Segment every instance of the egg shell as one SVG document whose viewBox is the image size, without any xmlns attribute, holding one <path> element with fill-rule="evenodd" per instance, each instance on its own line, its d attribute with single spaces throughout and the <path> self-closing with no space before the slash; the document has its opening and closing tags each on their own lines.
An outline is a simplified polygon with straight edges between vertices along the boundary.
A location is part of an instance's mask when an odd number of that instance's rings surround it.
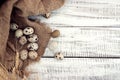
<svg viewBox="0 0 120 80">
<path fill-rule="evenodd" d="M 30 50 L 38 50 L 39 47 L 37 43 L 29 43 L 27 47 L 29 51 Z"/>
<path fill-rule="evenodd" d="M 10 29 L 13 30 L 17 30 L 19 26 L 15 23 L 11 23 L 10 25 Z"/>
<path fill-rule="evenodd" d="M 22 36 L 21 38 L 20 36 L 19 42 L 21 45 L 25 45 L 27 43 L 27 39 L 26 36 Z"/>
<path fill-rule="evenodd" d="M 55 58 L 58 60 L 63 60 L 64 59 L 64 55 L 63 54 L 59 52 L 60 53 L 56 53 L 55 56 Z"/>
<path fill-rule="evenodd" d="M 23 34 L 23 33 L 22 29 L 19 29 L 15 31 L 15 37 L 20 38 Z"/>
<path fill-rule="evenodd" d="M 37 58 L 38 57 L 38 53 L 35 51 L 30 51 L 28 54 L 30 59 L 34 59 L 33 60 Z"/>
<path fill-rule="evenodd" d="M 31 27 L 26 27 L 23 31 L 24 34 L 26 35 L 30 35 L 34 33 L 34 29 Z"/>
<path fill-rule="evenodd" d="M 27 50 L 24 50 L 20 51 L 20 59 L 22 60 L 26 60 L 28 56 L 28 51 Z"/>
<path fill-rule="evenodd" d="M 38 36 L 36 34 L 32 34 L 28 36 L 28 41 L 31 42 L 37 42 L 38 40 Z"/>
</svg>

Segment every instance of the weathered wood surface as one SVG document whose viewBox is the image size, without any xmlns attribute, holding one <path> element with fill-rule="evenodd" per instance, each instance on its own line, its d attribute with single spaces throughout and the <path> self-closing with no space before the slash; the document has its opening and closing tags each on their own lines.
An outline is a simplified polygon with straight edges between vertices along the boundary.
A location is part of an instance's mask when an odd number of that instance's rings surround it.
<svg viewBox="0 0 120 80">
<path fill-rule="evenodd" d="M 66 2 L 64 6 L 59 10 L 53 11 L 51 17 L 48 19 L 46 19 L 40 16 L 41 17 L 34 17 L 42 20 L 41 21 L 41 22 L 45 22 L 49 24 L 53 30 L 58 28 L 61 32 L 61 36 L 59 38 L 55 39 L 51 39 L 51 41 L 57 41 L 58 43 L 58 47 L 55 51 L 51 51 L 47 48 L 45 53 L 43 57 L 39 63 L 33 64 L 29 67 L 29 71 L 31 71 L 31 75 L 29 79 L 30 80 L 120 80 L 120 58 L 119 60 L 120 54 L 120 4 L 120 0 L 66 0 Z M 58 51 L 62 51 L 66 58 L 65 59 L 61 61 L 57 61 L 57 60 L 52 58 L 55 52 L 60 52 Z M 83 57 L 89 57 L 87 58 L 81 58 Z"/>
<path fill-rule="evenodd" d="M 28 80 L 120 80 L 120 59 L 91 59 L 85 58 L 86 59 L 75 58 L 71 58 L 73 59 L 69 58 L 65 59 L 62 61 L 58 61 L 55 59 L 48 59 L 42 58 L 41 61 L 33 65 L 29 66 L 29 70 L 31 71 L 30 79 Z M 37 78 L 39 79 L 36 79 Z"/>
<path fill-rule="evenodd" d="M 62 52 L 65 56 L 80 57 L 120 57 L 120 28 L 105 28 L 101 27 L 97 28 L 93 27 L 65 27 L 59 26 L 57 27 L 56 25 L 56 28 L 60 30 L 61 34 L 61 36 L 59 38 L 55 39 L 51 39 L 51 41 L 55 41 L 58 42 L 58 46 L 54 51 L 50 51 L 48 47 L 46 50 L 46 52 L 44 56 L 54 56 L 54 53 L 57 52 Z"/>
<path fill-rule="evenodd" d="M 63 8 L 59 9 L 61 10 L 54 11 L 51 17 L 52 18 L 45 20 L 47 19 L 42 18 L 42 21 L 47 23 L 54 24 L 61 24 L 65 25 L 69 26 L 67 25 L 78 26 L 98 26 L 115 25 L 119 25 L 120 23 L 119 24 L 120 18 L 120 1 L 118 0 L 66 0 L 66 2 Z"/>
</svg>

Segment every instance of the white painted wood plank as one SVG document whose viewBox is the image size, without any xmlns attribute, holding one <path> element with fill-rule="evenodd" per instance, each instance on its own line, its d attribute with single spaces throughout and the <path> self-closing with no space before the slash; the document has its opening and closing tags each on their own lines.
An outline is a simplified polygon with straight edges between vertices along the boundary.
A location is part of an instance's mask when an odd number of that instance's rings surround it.
<svg viewBox="0 0 120 80">
<path fill-rule="evenodd" d="M 99 26 L 107 27 L 106 26 L 120 27 L 120 19 L 119 21 L 120 15 L 120 0 L 67 0 L 64 6 L 64 7 L 59 10 L 53 12 L 52 16 L 48 19 L 46 19 L 42 17 L 36 17 L 41 19 L 41 22 L 45 22 L 49 24 L 53 29 L 59 29 L 61 32 L 61 37 L 53 40 L 56 41 L 59 43 L 58 49 L 52 52 L 47 49 L 46 50 L 45 56 L 53 56 L 56 51 L 60 51 L 64 53 L 65 56 L 85 56 L 100 57 L 120 56 L 119 51 L 120 53 L 119 46 L 119 30 L 120 32 L 119 28 L 100 28 Z M 87 29 L 86 26 L 89 26 Z M 71 27 L 72 25 L 72 28 L 68 28 Z M 94 26 L 96 27 L 91 27 Z M 52 39 L 51 41 L 53 41 Z"/>
<path fill-rule="evenodd" d="M 45 53 L 44 56 L 55 56 L 53 55 L 57 52 L 61 52 L 65 55 L 64 56 L 83 57 L 117 57 L 119 56 L 120 58 L 120 28 L 105 28 L 101 27 L 97 28 L 93 27 L 69 27 L 53 26 L 53 30 L 54 29 L 56 28 L 60 30 L 61 34 L 61 36 L 60 37 L 55 39 L 51 39 L 50 42 L 53 41 L 58 42 L 58 47 L 53 51 L 49 50 L 49 48 L 47 48 Z"/>
<path fill-rule="evenodd" d="M 41 19 L 41 22 L 45 22 L 49 24 L 53 29 L 58 29 L 61 31 L 61 35 L 59 38 L 55 39 L 51 39 L 51 41 L 57 41 L 58 43 L 58 47 L 55 51 L 51 51 L 47 48 L 44 56 L 53 56 L 55 52 L 62 51 L 65 56 L 82 57 L 111 57 L 119 57 L 120 55 L 119 44 L 120 46 L 120 28 L 104 28 L 107 26 L 114 26 L 119 27 L 120 23 L 120 0 L 66 0 L 65 6 L 60 9 L 61 10 L 54 11 L 52 12 L 52 16 L 48 19 L 46 19 L 42 17 L 38 17 L 36 18 Z M 41 61 L 35 64 L 31 64 L 28 70 L 32 72 L 31 73 L 29 80 L 80 80 L 120 80 L 120 59 L 106 59 L 100 58 L 102 59 L 93 58 L 95 59 L 81 58 L 66 58 L 62 61 L 58 61 L 55 59 L 49 58 L 42 58 Z M 104 27 L 99 28 L 101 27 L 100 26 L 106 26 Z M 90 27 L 85 27 L 88 26 Z M 95 26 L 97 27 L 92 27 Z"/>
<path fill-rule="evenodd" d="M 66 12 L 69 16 L 69 14 L 73 15 L 77 15 L 75 13 L 80 16 L 81 15 L 88 16 L 86 15 L 91 16 L 89 15 L 94 16 L 98 16 L 98 14 L 100 18 L 100 16 L 103 17 L 113 17 L 111 16 L 116 17 L 120 16 L 119 12 L 120 6 L 120 1 L 118 0 L 67 0 L 64 6 L 61 10 L 62 11 L 57 10 L 59 11 L 55 11 L 53 12 L 58 12 L 59 14 L 59 12 L 63 14 L 66 14 Z"/>
<path fill-rule="evenodd" d="M 30 66 L 29 66 L 28 70 L 31 71 L 30 78 L 29 80 L 120 80 L 120 59 L 84 59 L 82 58 L 80 59 L 77 58 L 75 59 L 76 58 L 70 59 L 71 58 L 65 59 L 62 61 L 58 61 L 55 59 L 48 59 L 44 58 L 44 59 L 42 58 L 40 62 L 33 64 Z M 36 79 L 37 78 L 39 79 Z"/>
<path fill-rule="evenodd" d="M 52 12 L 52 14 L 51 18 L 48 19 L 42 18 L 40 16 L 41 22 L 45 22 L 51 24 L 60 24 L 76 26 L 91 26 L 89 25 L 94 26 L 102 25 L 100 26 L 111 25 L 120 25 L 119 20 L 120 22 L 120 0 L 66 0 L 66 2 L 64 6 L 62 8 Z"/>
<path fill-rule="evenodd" d="M 120 18 L 119 12 L 120 10 L 120 1 L 118 0 L 95 0 L 67 0 L 63 8 L 59 9 L 61 10 L 54 11 L 51 17 L 52 18 L 47 19 L 40 17 L 38 18 L 43 19 L 40 21 L 48 23 L 53 29 L 58 29 L 61 31 L 61 35 L 60 38 L 56 39 L 52 39 L 51 41 L 57 41 L 59 44 L 57 49 L 53 51 L 49 51 L 49 49 L 46 49 L 46 52 L 44 56 L 53 56 L 55 52 L 59 52 L 59 51 L 63 52 L 65 56 L 69 56 L 92 57 L 103 57 L 120 56 L 119 51 L 120 53 L 119 46 L 120 48 L 119 39 L 120 29 L 118 28 L 104 28 L 105 27 L 107 26 L 120 27 L 119 24 L 119 19 L 116 18 Z M 102 28 L 98 27 L 101 26 L 103 26 L 103 28 Z M 88 26 L 90 27 L 85 27 Z"/>
</svg>

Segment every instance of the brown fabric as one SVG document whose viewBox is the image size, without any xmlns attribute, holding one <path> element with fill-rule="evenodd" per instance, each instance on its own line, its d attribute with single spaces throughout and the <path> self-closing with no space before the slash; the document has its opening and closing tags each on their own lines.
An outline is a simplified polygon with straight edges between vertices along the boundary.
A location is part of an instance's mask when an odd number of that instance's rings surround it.
<svg viewBox="0 0 120 80">
<path fill-rule="evenodd" d="M 4 66 L 0 63 L 0 80 L 8 80 L 9 74 L 8 76 L 8 72 Z"/>
<path fill-rule="evenodd" d="M 37 52 L 38 52 L 39 57 L 35 60 L 33 61 L 29 59 L 28 59 L 25 61 L 21 61 L 22 65 L 20 65 L 19 70 L 20 70 L 22 74 L 24 74 L 24 70 L 27 65 L 32 62 L 37 61 L 39 60 L 42 55 L 43 55 L 49 40 L 50 39 L 52 30 L 47 26 L 43 23 L 38 22 L 40 23 L 30 21 L 28 18 L 28 16 L 34 15 L 43 14 L 50 12 L 53 10 L 60 8 L 63 5 L 64 1 L 64 0 L 32 0 L 5 0 L 5 2 L 4 3 L 0 3 L 1 4 L 0 7 L 0 48 L 0 60 L 10 72 L 15 65 L 15 58 L 16 38 L 14 36 L 14 32 L 10 31 L 10 22 L 13 22 L 18 24 L 21 29 L 22 27 L 22 29 L 28 26 L 30 26 L 34 28 L 35 29 L 35 33 L 38 35 L 39 39 L 38 44 L 39 44 L 39 48 Z M 18 43 L 17 45 L 18 49 L 20 46 Z M 27 46 L 23 47 L 24 48 Z M 4 61 L 3 59 L 4 57 Z"/>
<path fill-rule="evenodd" d="M 19 80 L 17 79 L 16 78 L 17 75 L 9 74 L 9 73 L 5 67 L 0 63 L 0 80 Z"/>
<path fill-rule="evenodd" d="M 31 0 L 19 0 L 15 5 L 15 7 L 19 9 L 20 13 L 20 14 L 22 17 L 26 17 L 32 15 L 44 14 L 47 13 L 51 12 L 51 11 L 59 8 L 63 5 L 65 0 L 33 0 L 35 1 Z"/>
<path fill-rule="evenodd" d="M 13 7 L 13 4 L 18 0 L 9 0 L 5 2 L 4 5 L 3 4 L 0 8 L 0 58 L 2 63 L 3 61 L 2 60 L 6 50 L 6 44 L 8 39 L 10 24 L 10 18 Z"/>
</svg>

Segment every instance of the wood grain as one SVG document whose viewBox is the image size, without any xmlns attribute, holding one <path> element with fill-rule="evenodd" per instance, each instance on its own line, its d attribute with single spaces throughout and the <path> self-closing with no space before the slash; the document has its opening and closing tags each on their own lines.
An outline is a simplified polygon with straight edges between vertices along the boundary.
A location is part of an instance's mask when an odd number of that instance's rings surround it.
<svg viewBox="0 0 120 80">
<path fill-rule="evenodd" d="M 48 59 L 42 58 L 40 62 L 33 65 L 29 66 L 28 70 L 32 72 L 31 73 L 30 75 L 31 75 L 29 80 L 35 80 L 36 77 L 40 77 L 39 78 L 38 80 L 119 80 L 120 78 L 120 66 L 119 68 L 120 64 L 120 60 L 118 59 L 87 59 L 81 58 L 83 59 L 77 58 L 72 58 L 74 59 L 69 58 L 65 59 L 62 61 L 58 61 L 55 59 Z"/>
<path fill-rule="evenodd" d="M 61 34 L 60 38 L 56 39 L 51 39 L 51 41 L 57 41 L 58 43 L 58 47 L 56 50 L 52 51 L 51 51 L 48 49 L 46 49 L 46 52 L 44 56 L 53 56 L 55 52 L 59 51 L 63 52 L 65 56 L 80 57 L 116 57 L 120 56 L 119 51 L 120 53 L 119 46 L 119 37 L 120 31 L 119 20 L 116 19 L 120 17 L 119 13 L 120 5 L 120 1 L 118 0 L 112 1 L 114 0 L 89 0 L 91 1 L 83 0 L 66 0 L 65 6 L 58 10 L 52 12 L 52 16 L 48 19 L 46 19 L 42 17 L 36 17 L 42 20 L 41 21 L 41 22 L 45 22 L 49 24 L 53 30 L 55 29 L 59 29 L 61 33 Z"/>
<path fill-rule="evenodd" d="M 64 6 L 59 10 L 53 11 L 52 14 L 51 18 L 47 19 L 43 18 L 44 17 L 40 18 L 42 22 L 50 23 L 51 24 L 61 24 L 65 25 L 80 26 L 99 26 L 116 25 L 120 25 L 119 20 L 120 22 L 120 1 L 118 0 L 66 0 L 66 2 Z"/>
<path fill-rule="evenodd" d="M 60 9 L 52 12 L 52 16 L 48 19 L 43 18 L 45 17 L 39 16 L 35 16 L 31 17 L 34 19 L 38 19 L 42 22 L 44 22 L 50 25 L 53 30 L 57 29 L 61 31 L 61 35 L 60 37 L 55 39 L 51 39 L 50 42 L 53 41 L 58 42 L 58 47 L 53 51 L 51 51 L 47 48 L 45 53 L 43 57 L 40 62 L 30 65 L 28 69 L 31 73 L 29 79 L 30 80 L 82 80 L 120 80 L 120 76 L 119 78 L 120 72 L 120 21 L 120 0 L 66 0 L 66 2 L 64 6 Z M 54 55 L 57 52 L 62 52 L 66 58 L 65 59 L 61 61 L 57 61 L 56 59 L 53 59 Z"/>
<path fill-rule="evenodd" d="M 58 42 L 58 47 L 53 51 L 49 50 L 49 48 L 47 48 L 45 53 L 44 56 L 54 56 L 54 53 L 57 52 L 61 52 L 65 55 L 64 56 L 83 57 L 118 57 L 118 56 L 120 57 L 120 28 L 105 28 L 101 27 L 97 28 L 93 27 L 66 27 L 56 26 L 56 28 L 60 30 L 61 34 L 61 36 L 59 38 L 55 39 L 51 39 L 50 43 L 51 41 L 55 41 Z"/>
</svg>

